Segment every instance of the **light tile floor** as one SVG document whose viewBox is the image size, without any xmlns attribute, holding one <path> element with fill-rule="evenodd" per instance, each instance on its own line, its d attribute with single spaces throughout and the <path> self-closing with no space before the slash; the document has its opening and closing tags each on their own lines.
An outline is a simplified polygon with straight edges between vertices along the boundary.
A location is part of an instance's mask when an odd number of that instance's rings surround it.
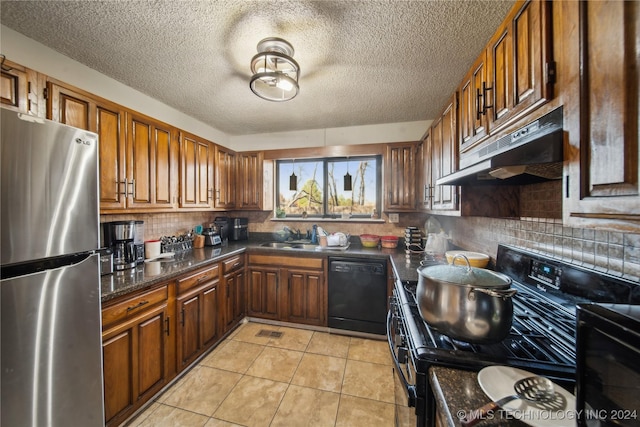
<svg viewBox="0 0 640 427">
<path fill-rule="evenodd" d="M 274 426 L 389 427 L 394 426 L 394 386 L 392 362 L 386 342 L 294 328 L 249 322 L 242 325 L 206 357 L 128 425 L 132 427 L 145 426 L 225 427 L 240 426 Z M 282 337 L 258 336 L 261 330 L 281 332 Z"/>
</svg>

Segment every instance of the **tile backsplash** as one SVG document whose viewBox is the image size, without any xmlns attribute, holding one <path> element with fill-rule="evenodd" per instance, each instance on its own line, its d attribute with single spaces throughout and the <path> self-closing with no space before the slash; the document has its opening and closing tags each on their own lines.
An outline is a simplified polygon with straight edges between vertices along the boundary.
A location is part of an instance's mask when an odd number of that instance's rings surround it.
<svg viewBox="0 0 640 427">
<path fill-rule="evenodd" d="M 561 219 L 537 218 L 503 219 L 476 217 L 466 217 L 458 218 L 437 216 L 441 223 L 451 236 L 453 244 L 465 249 L 484 252 L 495 258 L 498 243 L 508 244 L 547 254 L 572 263 L 636 281 L 640 280 L 640 234 L 626 233 L 593 229 L 583 229 L 563 226 Z"/>
<path fill-rule="evenodd" d="M 167 213 L 145 214 L 111 215 L 101 215 L 100 220 L 102 222 L 136 220 L 140 220 L 144 221 L 144 240 L 150 240 L 157 239 L 163 236 L 181 235 L 191 230 L 197 225 L 209 224 L 218 216 L 222 216 L 223 213 L 217 212 L 189 212 L 185 213 Z"/>
<path fill-rule="evenodd" d="M 528 217 L 518 219 L 436 216 L 451 239 L 452 244 L 464 249 L 485 252 L 495 259 L 498 243 L 508 244 L 547 254 L 566 261 L 636 281 L 640 281 L 640 234 L 625 233 L 592 229 L 575 228 L 563 226 L 561 219 Z M 117 215 L 102 215 L 100 221 L 133 220 L 143 220 L 145 224 L 145 240 L 154 239 L 166 235 L 179 235 L 191 230 L 196 224 L 209 224 L 218 216 L 225 216 L 224 212 L 189 212 L 183 213 L 172 213 Z M 337 220 L 319 223 L 330 232 L 341 231 L 356 235 L 368 233 L 403 236 L 405 226 L 416 226 L 423 229 L 428 216 L 423 213 L 400 214 L 400 222 L 396 224 L 389 223 L 386 215 L 381 215 L 385 222 L 374 223 L 341 221 Z M 285 226 L 303 231 L 312 227 L 313 221 L 271 221 L 272 212 L 232 212 L 233 217 L 245 216 L 249 217 L 249 232 L 273 232 Z"/>
</svg>

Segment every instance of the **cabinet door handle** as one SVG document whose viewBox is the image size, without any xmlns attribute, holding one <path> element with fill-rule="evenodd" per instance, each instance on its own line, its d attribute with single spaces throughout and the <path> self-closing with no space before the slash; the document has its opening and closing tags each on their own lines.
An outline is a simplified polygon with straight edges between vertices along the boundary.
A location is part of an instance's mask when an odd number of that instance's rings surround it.
<svg viewBox="0 0 640 427">
<path fill-rule="evenodd" d="M 129 185 L 131 186 L 131 192 L 130 194 L 132 198 L 135 198 L 135 179 L 132 179 L 130 183 L 129 181 Z M 125 195 L 128 197 L 129 194 Z M 126 193 L 126 190 L 125 191 Z"/>
<path fill-rule="evenodd" d="M 120 181 L 116 180 L 116 194 L 124 195 L 126 198 L 127 194 L 127 184 L 128 182 L 126 178 L 124 181 Z M 123 185 L 124 185 L 124 192 L 121 192 L 120 190 L 120 186 Z"/>
<path fill-rule="evenodd" d="M 482 83 L 482 87 L 483 105 L 482 114 L 485 115 L 488 109 L 493 108 L 493 105 L 488 105 L 487 102 L 487 92 L 494 89 L 492 88 L 494 87 L 488 87 L 485 82 Z"/>
<path fill-rule="evenodd" d="M 481 102 L 482 94 L 480 88 L 475 88 L 477 89 L 476 98 L 476 120 L 480 120 L 482 115 L 484 115 L 484 108 L 481 108 Z"/>
<path fill-rule="evenodd" d="M 209 188 L 207 191 L 208 197 L 207 195 L 208 200 L 212 200 L 213 198 L 213 190 L 214 192 L 213 188 Z"/>
<path fill-rule="evenodd" d="M 220 201 L 220 189 L 216 189 L 218 190 L 215 190 L 216 194 L 216 201 Z"/>
<path fill-rule="evenodd" d="M 171 335 L 170 334 L 170 318 L 167 316 L 165 319 L 165 324 L 166 328 L 165 331 L 167 336 Z"/>
<path fill-rule="evenodd" d="M 181 325 L 184 326 L 185 322 L 185 312 L 184 307 L 181 311 Z"/>
<path fill-rule="evenodd" d="M 137 304 L 137 305 L 129 307 L 127 307 L 127 312 L 129 312 L 145 305 L 149 303 L 149 301 L 145 300 L 141 301 Z"/>
</svg>

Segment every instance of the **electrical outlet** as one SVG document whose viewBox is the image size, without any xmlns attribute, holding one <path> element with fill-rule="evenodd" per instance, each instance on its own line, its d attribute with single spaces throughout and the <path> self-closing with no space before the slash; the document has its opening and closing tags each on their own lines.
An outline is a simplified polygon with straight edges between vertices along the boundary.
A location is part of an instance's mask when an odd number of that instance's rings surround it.
<svg viewBox="0 0 640 427">
<path fill-rule="evenodd" d="M 392 223 L 398 223 L 399 221 L 399 214 L 397 213 L 390 213 L 389 216 L 389 222 Z"/>
</svg>

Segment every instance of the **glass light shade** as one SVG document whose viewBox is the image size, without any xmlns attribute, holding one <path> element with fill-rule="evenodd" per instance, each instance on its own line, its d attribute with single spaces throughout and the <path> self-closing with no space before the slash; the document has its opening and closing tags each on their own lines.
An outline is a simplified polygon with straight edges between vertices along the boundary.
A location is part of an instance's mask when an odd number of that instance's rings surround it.
<svg viewBox="0 0 640 427">
<path fill-rule="evenodd" d="M 298 82 L 299 70 L 299 64 L 289 55 L 293 55 L 293 49 L 289 43 L 281 39 L 275 38 L 269 38 L 261 41 L 258 45 L 259 53 L 252 58 L 251 63 L 251 70 L 253 75 L 250 81 L 250 88 L 256 95 L 264 99 L 272 101 L 286 101 L 295 97 L 299 90 Z"/>
</svg>

